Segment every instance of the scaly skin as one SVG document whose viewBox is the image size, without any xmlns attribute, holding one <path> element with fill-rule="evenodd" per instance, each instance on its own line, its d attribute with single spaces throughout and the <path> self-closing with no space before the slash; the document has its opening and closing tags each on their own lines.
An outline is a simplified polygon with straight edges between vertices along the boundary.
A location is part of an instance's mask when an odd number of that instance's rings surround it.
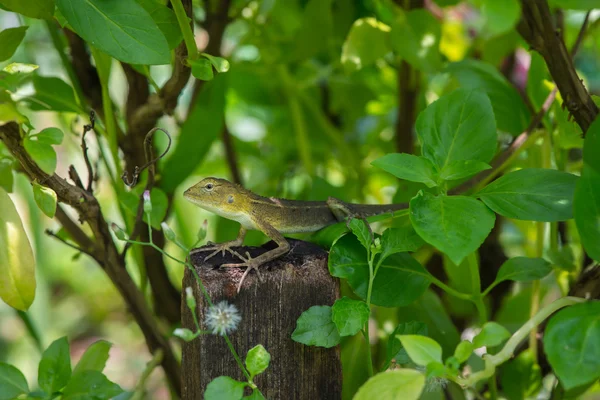
<svg viewBox="0 0 600 400">
<path fill-rule="evenodd" d="M 191 254 L 206 251 L 214 251 L 205 258 L 205 261 L 218 253 L 227 251 L 241 259 L 242 263 L 221 265 L 225 267 L 248 267 L 237 287 L 239 291 L 246 275 L 254 268 L 258 271 L 258 267 L 287 253 L 291 247 L 281 233 L 296 233 L 315 232 L 325 227 L 345 220 L 349 217 L 365 218 L 369 216 L 391 213 L 407 207 L 405 204 L 367 205 L 347 203 L 331 197 L 326 201 L 299 201 L 262 197 L 238 185 L 223 179 L 209 177 L 204 179 L 184 192 L 185 198 L 200 207 L 241 224 L 238 236 L 235 240 L 219 244 L 206 248 L 192 250 Z M 277 243 L 278 247 L 255 258 L 244 257 L 230 248 L 242 245 L 246 230 L 260 230 Z"/>
</svg>

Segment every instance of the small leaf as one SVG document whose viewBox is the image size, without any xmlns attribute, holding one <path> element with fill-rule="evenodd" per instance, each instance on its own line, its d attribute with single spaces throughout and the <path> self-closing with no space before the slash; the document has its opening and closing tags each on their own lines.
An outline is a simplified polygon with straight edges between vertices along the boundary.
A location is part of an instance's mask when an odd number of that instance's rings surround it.
<svg viewBox="0 0 600 400">
<path fill-rule="evenodd" d="M 15 62 L 7 65 L 2 70 L 9 73 L 13 75 L 16 74 L 28 74 L 34 71 L 39 68 L 39 66 L 34 64 L 19 63 Z"/>
<path fill-rule="evenodd" d="M 357 70 L 370 65 L 391 51 L 391 47 L 389 35 L 391 28 L 372 17 L 359 19 L 354 22 L 342 47 L 341 62 L 346 67 Z"/>
<path fill-rule="evenodd" d="M 372 237 L 371 236 L 371 232 L 365 220 L 361 218 L 352 218 L 349 223 L 350 230 L 354 234 L 365 249 L 369 250 L 371 246 Z"/>
<path fill-rule="evenodd" d="M 591 302 L 574 305 L 560 311 L 551 318 L 545 331 L 543 343 L 545 352 L 554 371 L 566 390 L 592 382 L 600 377 L 600 347 L 598 339 L 600 335 L 600 301 L 592 301 Z"/>
<path fill-rule="evenodd" d="M 410 219 L 416 232 L 426 241 L 448 255 L 454 264 L 459 265 L 467 255 L 474 252 L 483 242 L 494 226 L 495 216 L 484 204 L 472 198 L 463 196 L 435 196 L 431 194 L 421 192 L 410 201 Z"/>
<path fill-rule="evenodd" d="M 69 381 L 71 377 L 71 365 L 69 348 L 69 344 L 66 336 L 54 341 L 44 352 L 38 368 L 38 385 L 47 393 L 53 393 L 62 389 Z M 63 394 L 66 394 L 66 388 Z"/>
<path fill-rule="evenodd" d="M 239 400 L 243 397 L 244 389 L 247 385 L 247 383 L 237 381 L 227 376 L 221 376 L 211 381 L 207 386 L 204 395 L 204 400 Z"/>
<path fill-rule="evenodd" d="M 4 44 L 0 48 L 0 62 L 5 61 L 12 57 L 15 52 L 25 36 L 28 26 L 20 26 L 22 27 L 10 28 L 0 31 L 0 43 Z"/>
<path fill-rule="evenodd" d="M 25 377 L 21 371 L 12 365 L 0 362 L 0 400 L 11 400 L 17 398 L 19 395 L 28 393 L 29 391 L 28 385 Z"/>
<path fill-rule="evenodd" d="M 462 363 L 466 361 L 470 356 L 475 348 L 471 342 L 466 340 L 462 340 L 457 346 L 454 353 L 454 357 L 457 359 L 459 363 Z"/>
<path fill-rule="evenodd" d="M 450 163 L 444 167 L 440 173 L 440 178 L 444 180 L 449 181 L 461 179 L 469 177 L 478 173 L 484 170 L 491 169 L 492 167 L 486 163 L 480 161 L 474 160 L 459 160 Z"/>
<path fill-rule="evenodd" d="M 14 179 L 13 174 L 13 169 L 12 164 L 14 163 L 10 160 L 5 158 L 0 160 L 0 187 L 4 189 L 6 192 L 11 193 L 13 188 Z"/>
<path fill-rule="evenodd" d="M 193 332 L 189 329 L 185 328 L 178 328 L 173 331 L 173 335 L 180 338 L 185 341 L 189 342 L 193 340 L 197 337 L 198 337 L 198 334 Z"/>
<path fill-rule="evenodd" d="M 198 79 L 206 81 L 212 80 L 214 76 L 212 64 L 209 59 L 203 58 L 195 60 L 188 60 L 189 63 L 192 70 L 192 75 Z"/>
<path fill-rule="evenodd" d="M 268 368 L 271 358 L 269 353 L 263 346 L 259 344 L 248 351 L 245 362 L 247 368 L 252 378 L 257 375 L 262 373 Z"/>
<path fill-rule="evenodd" d="M 206 53 L 202 53 L 201 55 L 207 58 L 211 63 L 214 68 L 220 73 L 224 73 L 228 71 L 230 67 L 230 64 L 228 60 L 224 58 L 220 57 L 213 56 Z"/>
<path fill-rule="evenodd" d="M 52 128 L 47 128 L 34 135 L 40 143 L 51 145 L 58 145 L 62 143 L 64 137 L 64 133 L 58 128 L 50 127 Z"/>
<path fill-rule="evenodd" d="M 26 311 L 34 301 L 36 284 L 35 275 L 35 263 L 31 246 L 18 213 L 12 201 L 6 192 L 0 187 L 0 233 L 0 298 L 10 306 L 22 311 Z"/>
<path fill-rule="evenodd" d="M 499 345 L 511 336 L 510 332 L 505 328 L 501 325 L 495 322 L 488 322 L 483 325 L 482 329 L 479 334 L 476 335 L 473 340 L 473 348 L 479 348 L 485 346 L 489 347 L 493 347 Z"/>
<path fill-rule="evenodd" d="M 499 214 L 506 217 L 524 220 L 547 222 L 564 221 L 573 217 L 573 198 L 578 177 L 572 174 L 551 169 L 529 168 L 511 172 L 499 178 L 488 185 L 476 194 L 486 205 Z"/>
<path fill-rule="evenodd" d="M 119 385 L 112 382 L 101 372 L 94 370 L 85 370 L 73 375 L 64 389 L 62 396 L 62 400 L 81 400 L 85 399 L 104 400 L 112 399 L 123 392 Z"/>
<path fill-rule="evenodd" d="M 338 329 L 340 336 L 351 336 L 362 330 L 369 318 L 370 310 L 368 306 L 365 302 L 351 299 L 347 297 L 343 297 L 335 302 L 332 308 L 332 319 Z"/>
<path fill-rule="evenodd" d="M 50 218 L 53 218 L 55 214 L 57 206 L 57 196 L 55 192 L 51 189 L 40 185 L 36 183 L 33 183 L 33 193 L 35 202 L 43 213 Z"/>
<path fill-rule="evenodd" d="M 549 262 L 542 258 L 514 257 L 503 263 L 498 272 L 495 282 L 499 283 L 506 280 L 520 281 L 523 282 L 541 279 L 550 273 L 552 270 L 551 264 Z"/>
<path fill-rule="evenodd" d="M 26 1 L 18 0 L 0 0 L 0 4 L 9 10 L 32 18 L 43 19 L 51 19 L 53 16 L 55 5 L 54 0 L 30 0 Z"/>
<path fill-rule="evenodd" d="M 328 348 L 336 346 L 340 343 L 340 337 L 336 326 L 332 320 L 332 309 L 328 306 L 312 306 L 298 318 L 296 328 L 292 334 L 292 340 L 303 344 Z"/>
<path fill-rule="evenodd" d="M 415 252 L 426 242 L 419 236 L 411 225 L 403 227 L 395 228 L 389 228 L 384 231 L 381 237 L 381 249 L 382 249 L 380 257 L 384 259 L 393 254 L 404 252 Z"/>
<path fill-rule="evenodd" d="M 442 363 L 442 348 L 435 340 L 425 336 L 417 335 L 398 335 L 397 337 L 413 362 L 418 365 L 425 366 L 432 362 Z"/>
<path fill-rule="evenodd" d="M 137 64 L 169 64 L 171 59 L 169 46 L 165 37 L 147 11 L 134 0 L 56 0 L 57 7 L 76 33 L 92 45 L 118 60 L 128 63 Z"/>
<path fill-rule="evenodd" d="M 428 326 L 422 322 L 416 321 L 412 321 L 399 324 L 392 333 L 389 338 L 386 349 L 386 366 L 388 368 L 393 358 L 397 364 L 402 365 L 409 364 L 411 361 L 406 351 L 397 337 L 401 335 L 416 335 L 427 336 L 428 332 Z"/>
<path fill-rule="evenodd" d="M 52 147 L 53 146 L 43 143 L 36 140 L 31 140 L 28 136 L 23 141 L 24 147 L 29 154 L 32 158 L 45 173 L 52 175 L 56 168 L 57 162 L 57 158 L 56 153 Z"/>
<path fill-rule="evenodd" d="M 388 154 L 375 160 L 371 164 L 388 172 L 399 178 L 415 182 L 420 182 L 424 183 L 429 187 L 433 187 L 437 185 L 435 168 L 432 162 L 426 158 L 405 153 L 397 153 L 393 154 Z"/>
<path fill-rule="evenodd" d="M 421 372 L 410 369 L 398 369 L 394 370 L 382 372 L 370 378 L 358 391 L 352 400 L 370 400 L 374 399 L 381 400 L 418 400 L 425 385 L 425 377 Z"/>
<path fill-rule="evenodd" d="M 265 400 L 265 398 L 262 394 L 258 389 L 254 389 L 251 395 L 243 397 L 243 399 L 250 400 Z"/>
<path fill-rule="evenodd" d="M 89 346 L 84 353 L 73 370 L 73 376 L 80 372 L 88 370 L 92 370 L 102 372 L 108 359 L 110 349 L 112 345 L 110 342 L 103 340 L 98 340 Z"/>
</svg>

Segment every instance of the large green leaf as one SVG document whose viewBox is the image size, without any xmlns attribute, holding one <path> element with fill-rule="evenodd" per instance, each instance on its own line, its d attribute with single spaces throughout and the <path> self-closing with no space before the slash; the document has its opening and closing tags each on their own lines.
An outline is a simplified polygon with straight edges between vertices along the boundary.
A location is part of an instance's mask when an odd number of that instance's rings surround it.
<svg viewBox="0 0 600 400">
<path fill-rule="evenodd" d="M 373 17 L 359 19 L 354 22 L 346 39 L 342 48 L 341 61 L 344 66 L 350 69 L 359 69 L 372 64 L 377 60 L 381 58 L 391 51 L 390 38 L 390 27 L 378 21 Z"/>
<path fill-rule="evenodd" d="M 388 172 L 399 178 L 415 182 L 420 182 L 425 183 L 428 187 L 432 187 L 436 186 L 436 172 L 433 163 L 428 159 L 424 157 L 405 153 L 390 153 L 373 161 L 371 164 Z"/>
<path fill-rule="evenodd" d="M 0 400 L 12 400 L 18 397 L 19 395 L 28 393 L 29 391 L 28 385 L 25 377 L 20 370 L 10 364 L 0 363 Z"/>
<path fill-rule="evenodd" d="M 439 50 L 439 46 L 441 34 L 441 24 L 430 12 L 424 9 L 417 9 L 405 12 L 400 9 L 396 9 L 396 16 L 391 25 L 391 43 L 394 50 L 399 56 L 413 66 L 415 69 L 427 72 L 434 72 L 440 68 L 441 64 L 441 55 Z"/>
<path fill-rule="evenodd" d="M 549 262 L 542 258 L 514 257 L 503 263 L 498 272 L 494 283 L 498 283 L 506 280 L 519 281 L 531 281 L 541 279 L 547 275 L 552 271 L 552 267 Z"/>
<path fill-rule="evenodd" d="M 591 10 L 596 8 L 600 8 L 600 0 L 548 0 L 551 6 L 557 7 L 565 9 L 586 10 Z"/>
<path fill-rule="evenodd" d="M 19 0 L 0 0 L 0 5 L 4 6 L 7 9 L 24 15 L 28 17 L 42 19 L 50 19 L 53 17 L 55 6 L 55 0 L 29 0 L 25 1 Z"/>
<path fill-rule="evenodd" d="M 343 297 L 335 302 L 332 308 L 332 319 L 338 329 L 340 336 L 350 336 L 355 334 L 364 328 L 365 323 L 367 322 L 370 314 L 370 310 L 368 306 L 365 302 L 348 298 L 349 297 Z"/>
<path fill-rule="evenodd" d="M 519 19 L 521 10 L 518 0 L 504 0 L 500 1 L 494 0 L 482 0 L 482 13 L 485 20 L 484 30 L 493 36 L 505 33 L 513 29 Z"/>
<path fill-rule="evenodd" d="M 593 381 L 600 378 L 600 331 L 600 301 L 593 301 L 588 303 L 578 304 L 562 310 L 550 319 L 544 335 L 544 350 L 554 371 L 563 385 L 567 390 Z"/>
<path fill-rule="evenodd" d="M 53 393 L 63 388 L 70 380 L 72 371 L 70 357 L 69 344 L 66 336 L 54 341 L 44 352 L 38 367 L 38 385 L 47 393 Z"/>
<path fill-rule="evenodd" d="M 108 380 L 106 376 L 100 372 L 95 370 L 86 370 L 73 375 L 73 376 L 64 389 L 62 397 L 63 400 L 81 400 L 85 399 L 104 400 L 108 400 L 114 398 L 123 392 L 120 386 Z"/>
<path fill-rule="evenodd" d="M 574 204 L 574 216 L 577 228 L 579 232 L 582 244 L 587 254 L 593 259 L 600 262 L 600 174 L 587 165 L 584 165 L 582 175 L 578 181 L 576 186 Z"/>
<path fill-rule="evenodd" d="M 336 346 L 340 343 L 340 337 L 335 324 L 332 320 L 332 308 L 329 306 L 312 306 L 298 318 L 296 327 L 292 334 L 292 339 L 297 342 L 307 345 L 323 347 L 328 348 Z"/>
<path fill-rule="evenodd" d="M 212 81 L 204 83 L 203 88 L 196 101 L 195 105 L 182 127 L 177 146 L 162 169 L 163 173 L 160 186 L 168 193 L 173 193 L 177 186 L 182 182 L 201 164 L 211 145 L 221 132 L 224 125 L 224 116 L 226 81 L 227 74 L 219 74 Z"/>
<path fill-rule="evenodd" d="M 506 217 L 524 220 L 552 222 L 566 220 L 573 217 L 573 197 L 578 177 L 572 174 L 551 169 L 529 168 L 511 172 L 494 181 L 476 194 L 485 204 L 497 213 Z"/>
<path fill-rule="evenodd" d="M 35 75 L 33 79 L 35 94 L 25 98 L 24 100 L 33 111 L 54 111 L 65 112 L 84 113 L 77 103 L 72 87 L 59 78 L 53 77 L 46 77 Z"/>
<path fill-rule="evenodd" d="M 166 6 L 155 0 L 136 0 L 150 15 L 167 40 L 170 49 L 173 49 L 179 45 L 183 38 L 181 30 L 174 12 Z"/>
<path fill-rule="evenodd" d="M 454 264 L 459 265 L 466 256 L 479 248 L 494 226 L 495 216 L 485 205 L 475 199 L 463 196 L 435 196 L 431 194 L 421 192 L 410 201 L 410 219 L 417 233 L 426 241 L 448 255 Z"/>
<path fill-rule="evenodd" d="M 430 283 L 430 274 L 412 257 L 406 253 L 399 253 L 390 256 L 383 261 L 373 282 L 371 303 L 386 307 L 394 307 L 407 305 L 415 301 L 426 289 Z M 366 299 L 369 279 L 369 271 L 366 251 L 359 243 L 354 235 L 345 235 L 335 242 L 331 249 L 328 262 L 330 273 L 337 277 L 347 279 L 349 284 L 356 294 L 362 298 Z"/>
<path fill-rule="evenodd" d="M 88 370 L 92 370 L 102 372 L 109 357 L 109 351 L 112 345 L 110 342 L 103 340 L 98 340 L 89 346 L 84 353 L 73 370 L 73 374 Z"/>
<path fill-rule="evenodd" d="M 446 69 L 451 75 L 457 79 L 462 87 L 468 89 L 477 89 L 485 91 L 491 101 L 493 112 L 498 129 L 509 133 L 513 135 L 518 135 L 526 129 L 531 118 L 531 114 L 527 108 L 522 98 L 511 83 L 508 82 L 505 77 L 501 75 L 496 68 L 489 64 L 480 61 L 470 60 L 467 60 L 449 64 Z M 490 160 L 482 160 L 481 161 L 487 162 Z"/>
<path fill-rule="evenodd" d="M 410 369 L 399 369 L 395 370 L 382 372 L 370 378 L 358 391 L 352 400 L 370 400 L 374 399 L 381 400 L 415 400 L 419 399 L 425 385 L 425 377 L 422 372 Z"/>
<path fill-rule="evenodd" d="M 8 194 L 0 187 L 0 233 L 0 298 L 9 305 L 14 308 L 24 311 L 28 309 L 34 300 L 36 284 L 35 275 L 35 263 L 31 246 L 18 213 Z"/>
<path fill-rule="evenodd" d="M 416 128 L 422 147 L 422 153 L 441 170 L 447 165 L 460 160 L 476 160 L 488 163 L 495 154 L 497 145 L 497 136 L 493 110 L 489 99 L 483 91 L 472 91 L 464 89 L 459 89 L 441 97 L 435 102 L 429 105 L 419 116 L 416 123 Z"/>
<path fill-rule="evenodd" d="M 24 147 L 27 152 L 44 172 L 50 175 L 54 173 L 57 163 L 57 157 L 55 152 L 51 145 L 41 142 L 38 140 L 33 140 L 29 137 L 26 137 L 23 142 Z"/>
<path fill-rule="evenodd" d="M 0 42 L 2 45 L 0 48 L 0 62 L 7 60 L 12 56 L 25 36 L 28 26 L 20 26 L 22 27 L 10 28 L 0 31 Z"/>
<path fill-rule="evenodd" d="M 163 34 L 148 12 L 134 0 L 57 0 L 57 6 L 75 32 L 88 42 L 109 55 L 121 61 L 133 64 L 169 64 L 171 59 L 169 46 Z"/>
</svg>

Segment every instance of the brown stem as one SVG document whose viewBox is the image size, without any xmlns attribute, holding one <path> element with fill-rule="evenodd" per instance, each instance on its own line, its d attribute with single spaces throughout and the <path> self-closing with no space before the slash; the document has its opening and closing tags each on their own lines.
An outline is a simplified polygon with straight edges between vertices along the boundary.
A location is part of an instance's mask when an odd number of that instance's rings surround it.
<svg viewBox="0 0 600 400">
<path fill-rule="evenodd" d="M 222 139 L 224 146 L 228 165 L 231 172 L 231 176 L 234 183 L 242 184 L 242 180 L 238 166 L 237 159 L 232 137 L 225 123 L 224 125 L 222 135 Z"/>
<path fill-rule="evenodd" d="M 414 150 L 413 130 L 416 119 L 416 107 L 419 90 L 418 82 L 420 73 L 404 60 L 402 60 L 398 70 L 398 107 L 396 124 L 395 128 L 396 148 L 398 152 L 412 154 Z"/>
</svg>

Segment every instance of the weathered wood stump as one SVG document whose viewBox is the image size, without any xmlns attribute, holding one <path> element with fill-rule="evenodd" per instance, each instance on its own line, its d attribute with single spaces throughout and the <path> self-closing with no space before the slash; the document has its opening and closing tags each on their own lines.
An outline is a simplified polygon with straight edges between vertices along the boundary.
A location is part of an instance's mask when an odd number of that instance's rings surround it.
<svg viewBox="0 0 600 400">
<path fill-rule="evenodd" d="M 291 250 L 287 255 L 262 266 L 260 270 L 261 280 L 254 271 L 247 276 L 240 293 L 236 293 L 236 287 L 244 271 L 237 268 L 218 268 L 221 264 L 240 262 L 229 254 L 223 257 L 219 254 L 204 263 L 203 259 L 208 253 L 194 254 L 192 261 L 214 304 L 225 299 L 240 310 L 242 320 L 237 330 L 230 335 L 233 345 L 243 361 L 248 350 L 261 343 L 271 355 L 270 367 L 263 373 L 253 379 L 267 399 L 340 399 L 342 390 L 342 374 L 339 347 L 327 349 L 299 344 L 291 339 L 298 317 L 313 305 L 332 305 L 339 296 L 339 282 L 329 275 L 327 268 L 327 252 L 313 244 L 296 240 L 290 240 Z M 222 337 L 214 335 L 203 335 L 183 345 L 182 374 L 182 396 L 184 400 L 201 399 L 208 383 L 218 376 L 228 376 L 241 381 L 246 381 Z M 202 329 L 207 329 L 204 322 L 207 305 L 191 272 L 186 270 L 183 282 L 184 287 L 191 287 L 198 304 L 197 313 Z M 183 297 L 182 302 L 182 322 L 184 327 L 195 331 L 194 321 Z M 254 248 L 243 247 L 235 249 L 242 255 L 248 250 L 253 257 L 275 246 L 270 242 L 263 246 Z"/>
</svg>

